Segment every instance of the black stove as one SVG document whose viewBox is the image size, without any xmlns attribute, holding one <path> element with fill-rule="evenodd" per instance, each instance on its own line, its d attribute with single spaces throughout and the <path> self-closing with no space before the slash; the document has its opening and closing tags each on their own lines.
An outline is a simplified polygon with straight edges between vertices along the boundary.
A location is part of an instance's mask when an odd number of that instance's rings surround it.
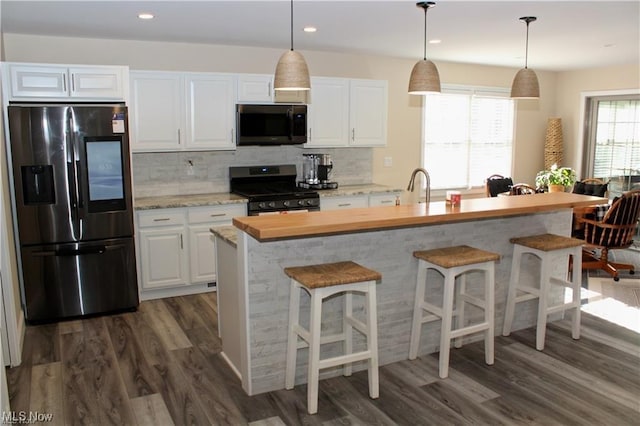
<svg viewBox="0 0 640 426">
<path fill-rule="evenodd" d="M 248 198 L 248 215 L 271 214 L 301 211 L 319 211 L 319 196 L 317 192 L 312 190 L 299 188 L 296 184 L 296 165 L 271 165 L 269 166 L 246 166 L 229 168 L 230 184 L 231 192 Z"/>
</svg>

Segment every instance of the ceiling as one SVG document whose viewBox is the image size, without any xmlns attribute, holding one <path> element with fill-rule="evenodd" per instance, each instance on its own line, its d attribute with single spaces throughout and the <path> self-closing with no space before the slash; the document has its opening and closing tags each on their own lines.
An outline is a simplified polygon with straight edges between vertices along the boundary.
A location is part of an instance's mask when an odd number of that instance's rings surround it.
<svg viewBox="0 0 640 426">
<path fill-rule="evenodd" d="M 559 71 L 625 64 L 640 63 L 640 1 L 471 1 L 441 0 L 428 12 L 427 35 L 429 39 L 441 39 L 441 43 L 427 45 L 427 57 L 435 62 L 446 61 L 516 67 L 524 66 L 526 25 L 518 19 L 523 16 L 535 16 L 539 19 L 529 25 L 529 67 L 533 69 Z M 182 42 L 268 47 L 287 49 L 290 42 L 290 4 L 287 0 L 236 1 L 57 1 L 1 0 L 0 5 L 2 32 L 29 34 L 97 38 Z M 294 5 L 294 48 L 303 53 L 307 50 L 314 50 L 381 55 L 402 58 L 422 59 L 425 13 L 409 0 L 378 1 L 296 0 Z M 136 17 L 142 11 L 155 14 L 154 20 L 142 21 Z M 318 28 L 317 33 L 304 33 L 301 28 L 310 24 Z"/>
</svg>

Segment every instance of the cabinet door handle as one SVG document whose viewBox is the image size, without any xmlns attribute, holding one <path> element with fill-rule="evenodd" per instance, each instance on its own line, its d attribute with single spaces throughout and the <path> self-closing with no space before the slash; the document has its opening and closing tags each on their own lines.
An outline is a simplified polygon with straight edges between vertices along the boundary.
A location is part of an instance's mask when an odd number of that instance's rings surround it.
<svg viewBox="0 0 640 426">
<path fill-rule="evenodd" d="M 393 202 L 392 200 L 383 200 L 379 203 L 384 204 L 389 204 Z"/>
<path fill-rule="evenodd" d="M 309 129 L 308 140 L 311 141 L 312 139 L 312 128 L 310 127 Z"/>
<path fill-rule="evenodd" d="M 75 77 L 77 77 L 73 74 L 72 73 L 70 78 L 71 82 L 71 91 L 74 92 L 75 92 Z"/>
<path fill-rule="evenodd" d="M 156 218 L 152 220 L 155 222 L 168 221 L 171 219 L 169 218 Z"/>
<path fill-rule="evenodd" d="M 271 82 L 268 82 L 268 95 L 270 98 L 271 94 Z"/>
<path fill-rule="evenodd" d="M 215 214 L 211 214 L 210 217 L 222 217 L 226 216 L 226 213 L 219 213 Z"/>
<path fill-rule="evenodd" d="M 343 204 L 338 204 L 339 207 L 346 207 L 351 206 L 351 203 L 341 203 Z"/>
<path fill-rule="evenodd" d="M 64 75 L 61 77 L 63 77 L 62 81 L 63 85 L 63 91 L 65 92 L 67 91 L 66 74 L 62 74 Z"/>
<path fill-rule="evenodd" d="M 184 249 L 183 240 L 183 234 L 180 234 L 180 243 L 181 249 Z"/>
<path fill-rule="evenodd" d="M 352 141 L 356 140 L 355 139 L 355 128 L 352 128 Z"/>
<path fill-rule="evenodd" d="M 233 145 L 234 141 L 234 130 L 233 127 L 230 131 L 231 135 L 230 134 L 231 138 L 231 142 Z"/>
<path fill-rule="evenodd" d="M 182 130 L 178 129 L 178 143 L 180 146 L 181 142 L 181 131 Z"/>
</svg>

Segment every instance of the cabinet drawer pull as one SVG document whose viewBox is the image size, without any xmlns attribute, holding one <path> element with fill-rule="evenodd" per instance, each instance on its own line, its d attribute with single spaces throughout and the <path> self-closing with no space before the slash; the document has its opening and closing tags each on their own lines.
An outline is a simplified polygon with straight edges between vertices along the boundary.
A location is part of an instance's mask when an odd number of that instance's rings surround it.
<svg viewBox="0 0 640 426">
<path fill-rule="evenodd" d="M 227 215 L 226 213 L 218 213 L 214 214 L 211 214 L 210 217 L 223 217 Z"/>
<path fill-rule="evenodd" d="M 389 204 L 393 202 L 392 200 L 383 200 L 379 203 L 384 204 Z"/>
<path fill-rule="evenodd" d="M 156 218 L 152 220 L 155 222 L 168 221 L 172 219 L 169 218 Z"/>
<path fill-rule="evenodd" d="M 338 204 L 339 207 L 344 207 L 351 206 L 351 203 L 341 203 L 343 204 Z"/>
</svg>

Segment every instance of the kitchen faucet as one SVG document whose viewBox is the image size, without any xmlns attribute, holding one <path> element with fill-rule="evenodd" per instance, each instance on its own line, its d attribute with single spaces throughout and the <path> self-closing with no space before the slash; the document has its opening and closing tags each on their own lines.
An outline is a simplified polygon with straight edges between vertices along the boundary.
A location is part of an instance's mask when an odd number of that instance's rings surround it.
<svg viewBox="0 0 640 426">
<path fill-rule="evenodd" d="M 414 187 L 415 179 L 418 172 L 422 172 L 425 176 L 426 183 L 426 187 L 425 202 L 428 204 L 430 201 L 430 176 L 428 172 L 423 168 L 416 168 L 412 173 L 409 183 L 407 187 L 407 191 L 414 192 Z"/>
</svg>

